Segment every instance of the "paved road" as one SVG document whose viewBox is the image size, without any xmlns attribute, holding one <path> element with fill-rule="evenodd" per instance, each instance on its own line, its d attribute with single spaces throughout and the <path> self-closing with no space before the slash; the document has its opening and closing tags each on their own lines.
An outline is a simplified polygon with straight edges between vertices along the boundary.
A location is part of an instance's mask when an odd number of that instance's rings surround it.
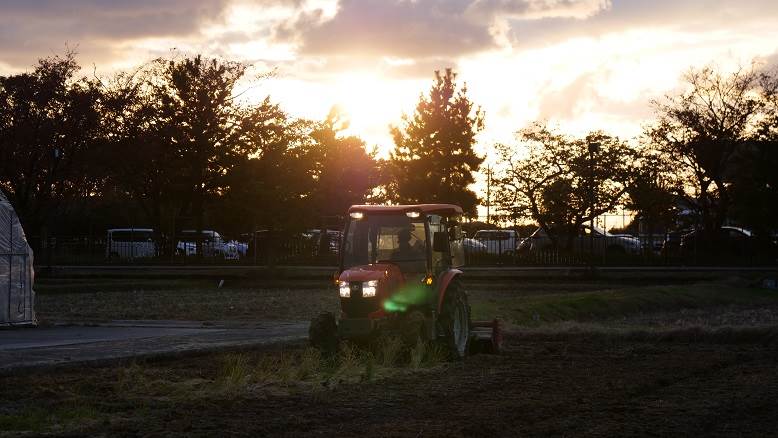
<svg viewBox="0 0 778 438">
<path fill-rule="evenodd" d="M 249 323 L 204 323 L 189 321 L 114 321 L 96 326 L 62 326 L 0 330 L 0 374 L 31 368 L 80 364 L 108 362 L 126 358 L 171 355 L 200 351 L 210 351 L 231 348 L 276 344 L 304 340 L 307 335 L 308 322 L 290 321 L 265 321 Z"/>
</svg>

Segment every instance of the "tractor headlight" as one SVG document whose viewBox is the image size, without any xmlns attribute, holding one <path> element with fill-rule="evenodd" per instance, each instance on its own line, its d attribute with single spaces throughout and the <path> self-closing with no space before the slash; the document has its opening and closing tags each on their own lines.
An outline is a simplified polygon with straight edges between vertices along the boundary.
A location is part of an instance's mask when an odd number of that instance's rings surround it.
<svg viewBox="0 0 778 438">
<path fill-rule="evenodd" d="M 345 281 L 340 281 L 338 282 L 339 290 L 339 294 L 341 298 L 349 298 L 351 294 L 350 291 L 349 282 Z"/>
<path fill-rule="evenodd" d="M 377 292 L 378 284 L 378 280 L 372 280 L 370 281 L 363 282 L 362 287 L 362 297 L 375 297 Z"/>
</svg>

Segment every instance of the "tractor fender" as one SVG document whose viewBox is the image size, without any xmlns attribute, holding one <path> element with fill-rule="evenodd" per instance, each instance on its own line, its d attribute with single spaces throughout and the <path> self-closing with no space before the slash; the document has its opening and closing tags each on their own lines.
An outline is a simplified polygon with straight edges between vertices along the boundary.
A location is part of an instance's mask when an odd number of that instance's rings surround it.
<svg viewBox="0 0 778 438">
<path fill-rule="evenodd" d="M 438 279 L 437 286 L 438 299 L 437 308 L 437 312 L 441 313 L 443 304 L 448 287 L 453 280 L 459 276 L 463 275 L 463 271 L 456 269 L 451 269 L 447 271 L 442 273 L 441 273 Z"/>
</svg>

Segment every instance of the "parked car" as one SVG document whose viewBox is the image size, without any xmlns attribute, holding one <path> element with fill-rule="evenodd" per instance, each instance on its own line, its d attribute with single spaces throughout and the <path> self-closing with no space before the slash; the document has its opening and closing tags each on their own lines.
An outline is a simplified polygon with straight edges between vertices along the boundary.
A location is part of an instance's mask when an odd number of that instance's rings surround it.
<svg viewBox="0 0 778 438">
<path fill-rule="evenodd" d="M 156 245 L 154 241 L 154 230 L 147 228 L 118 228 L 107 230 L 106 243 L 106 258 L 111 259 L 124 259 L 147 258 L 153 257 L 157 254 Z"/>
<path fill-rule="evenodd" d="M 514 230 L 478 230 L 475 234 L 473 238 L 485 246 L 487 253 L 495 255 L 510 255 L 515 252 L 519 242 L 519 234 Z"/>
<path fill-rule="evenodd" d="M 664 255 L 674 256 L 680 253 L 680 245 L 682 236 L 690 232 L 690 230 L 686 229 L 684 230 L 679 230 L 673 231 L 666 233 L 661 250 L 661 253 Z"/>
<path fill-rule="evenodd" d="M 572 251 L 585 253 L 589 251 L 591 245 L 596 253 L 600 253 L 607 252 L 617 254 L 640 254 L 642 245 L 639 239 L 630 235 L 613 235 L 597 227 L 593 227 L 593 235 L 591 235 L 592 228 L 588 225 L 582 227 L 573 240 Z M 518 251 L 523 252 L 530 252 L 546 250 L 553 248 L 553 242 L 546 232 L 542 228 L 538 228 L 531 236 L 522 240 L 518 247 Z M 563 245 L 568 236 L 558 236 L 558 244 Z"/>
<path fill-rule="evenodd" d="M 237 251 L 240 258 L 243 258 L 247 256 L 248 250 L 248 243 L 242 242 L 235 240 L 231 240 L 226 244 L 230 245 L 234 245 Z"/>
<path fill-rule="evenodd" d="M 644 253 L 648 253 L 657 255 L 661 255 L 668 234 L 664 233 L 658 233 L 650 234 L 644 233 L 637 237 L 640 241 Z M 630 238 L 632 236 L 626 235 Z"/>
<path fill-rule="evenodd" d="M 463 248 L 467 254 L 476 254 L 487 253 L 487 247 L 485 244 L 474 239 L 465 237 L 463 240 Z"/>
<path fill-rule="evenodd" d="M 327 229 L 325 235 L 318 229 L 311 229 L 302 234 L 305 238 L 309 240 L 312 245 L 313 251 L 313 255 L 318 255 L 323 244 L 325 244 L 329 254 L 339 254 L 341 240 L 343 233 L 339 230 L 333 230 Z M 326 245 L 321 239 L 327 239 Z"/>
<path fill-rule="evenodd" d="M 202 230 L 199 238 L 196 230 L 184 230 L 179 233 L 179 239 L 176 246 L 178 254 L 188 256 L 197 256 L 197 250 L 198 240 L 201 241 L 202 255 L 207 258 L 222 257 L 226 260 L 236 260 L 240 259 L 241 254 L 236 244 L 232 242 L 225 242 L 221 235 L 217 232 L 212 230 Z"/>
<path fill-rule="evenodd" d="M 257 230 L 253 233 L 249 233 L 241 235 L 242 238 L 248 241 L 246 256 L 250 259 L 255 260 L 259 263 L 267 263 L 270 252 L 271 231 L 267 230 Z"/>
<path fill-rule="evenodd" d="M 754 235 L 750 230 L 732 226 L 721 226 L 717 233 L 705 233 L 701 230 L 693 230 L 680 236 L 679 249 L 681 255 L 689 257 L 693 255 L 723 257 L 739 257 L 745 259 L 753 257 L 768 257 L 773 260 L 778 253 L 776 245 L 770 237 L 760 238 Z"/>
</svg>

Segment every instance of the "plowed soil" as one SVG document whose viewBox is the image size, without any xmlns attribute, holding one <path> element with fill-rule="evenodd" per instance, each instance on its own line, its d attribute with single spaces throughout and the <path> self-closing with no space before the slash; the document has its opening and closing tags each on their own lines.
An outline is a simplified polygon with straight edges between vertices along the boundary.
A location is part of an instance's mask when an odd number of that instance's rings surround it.
<svg viewBox="0 0 778 438">
<path fill-rule="evenodd" d="M 274 395 L 267 394 L 167 405 L 162 410 L 148 409 L 140 416 L 118 419 L 81 431 L 88 434 L 136 436 L 358 436 L 362 437 L 409 436 L 484 437 L 501 436 L 774 436 L 778 433 L 778 348 L 773 331 L 749 333 L 735 342 L 715 336 L 696 336 L 685 334 L 658 340 L 579 336 L 511 337 L 509 351 L 501 356 L 480 355 L 428 371 L 408 373 L 368 383 L 344 385 L 330 390 Z"/>
<path fill-rule="evenodd" d="M 530 294 L 513 291 L 475 291 L 472 302 L 478 317 L 500 316 L 513 323 L 504 355 L 474 355 L 460 362 L 429 361 L 416 369 L 407 362 L 370 372 L 362 355 L 350 366 L 358 371 L 343 379 L 330 369 L 326 377 L 301 377 L 302 362 L 285 362 L 268 378 L 264 358 L 304 357 L 302 346 L 286 346 L 287 351 L 247 351 L 236 356 L 220 353 L 92 368 L 45 370 L 32 374 L 0 377 L 0 436 L 204 436 L 357 437 L 673 436 L 778 437 L 778 297 L 771 291 L 715 285 L 584 290 L 568 290 L 551 283 Z M 275 295 L 244 293 L 246 301 L 256 303 L 257 312 L 275 302 Z M 201 294 L 194 293 L 190 305 L 174 315 L 183 319 L 211 306 L 198 305 Z M 240 318 L 229 306 L 218 316 Z M 323 308 L 330 305 L 323 291 L 318 295 Z M 97 308 L 87 316 L 105 317 Z M 62 308 L 71 301 L 62 297 Z"/>
<path fill-rule="evenodd" d="M 564 341 L 529 341 L 512 345 L 512 351 L 500 357 L 479 356 L 436 372 L 417 373 L 367 384 L 345 386 L 326 393 L 215 401 L 212 405 L 178 406 L 163 415 L 156 415 L 106 430 L 107 434 L 210 435 L 230 434 L 250 436 L 481 436 L 775 436 L 778 432 L 778 351 L 775 345 L 699 343 L 592 342 L 583 339 Z"/>
</svg>

